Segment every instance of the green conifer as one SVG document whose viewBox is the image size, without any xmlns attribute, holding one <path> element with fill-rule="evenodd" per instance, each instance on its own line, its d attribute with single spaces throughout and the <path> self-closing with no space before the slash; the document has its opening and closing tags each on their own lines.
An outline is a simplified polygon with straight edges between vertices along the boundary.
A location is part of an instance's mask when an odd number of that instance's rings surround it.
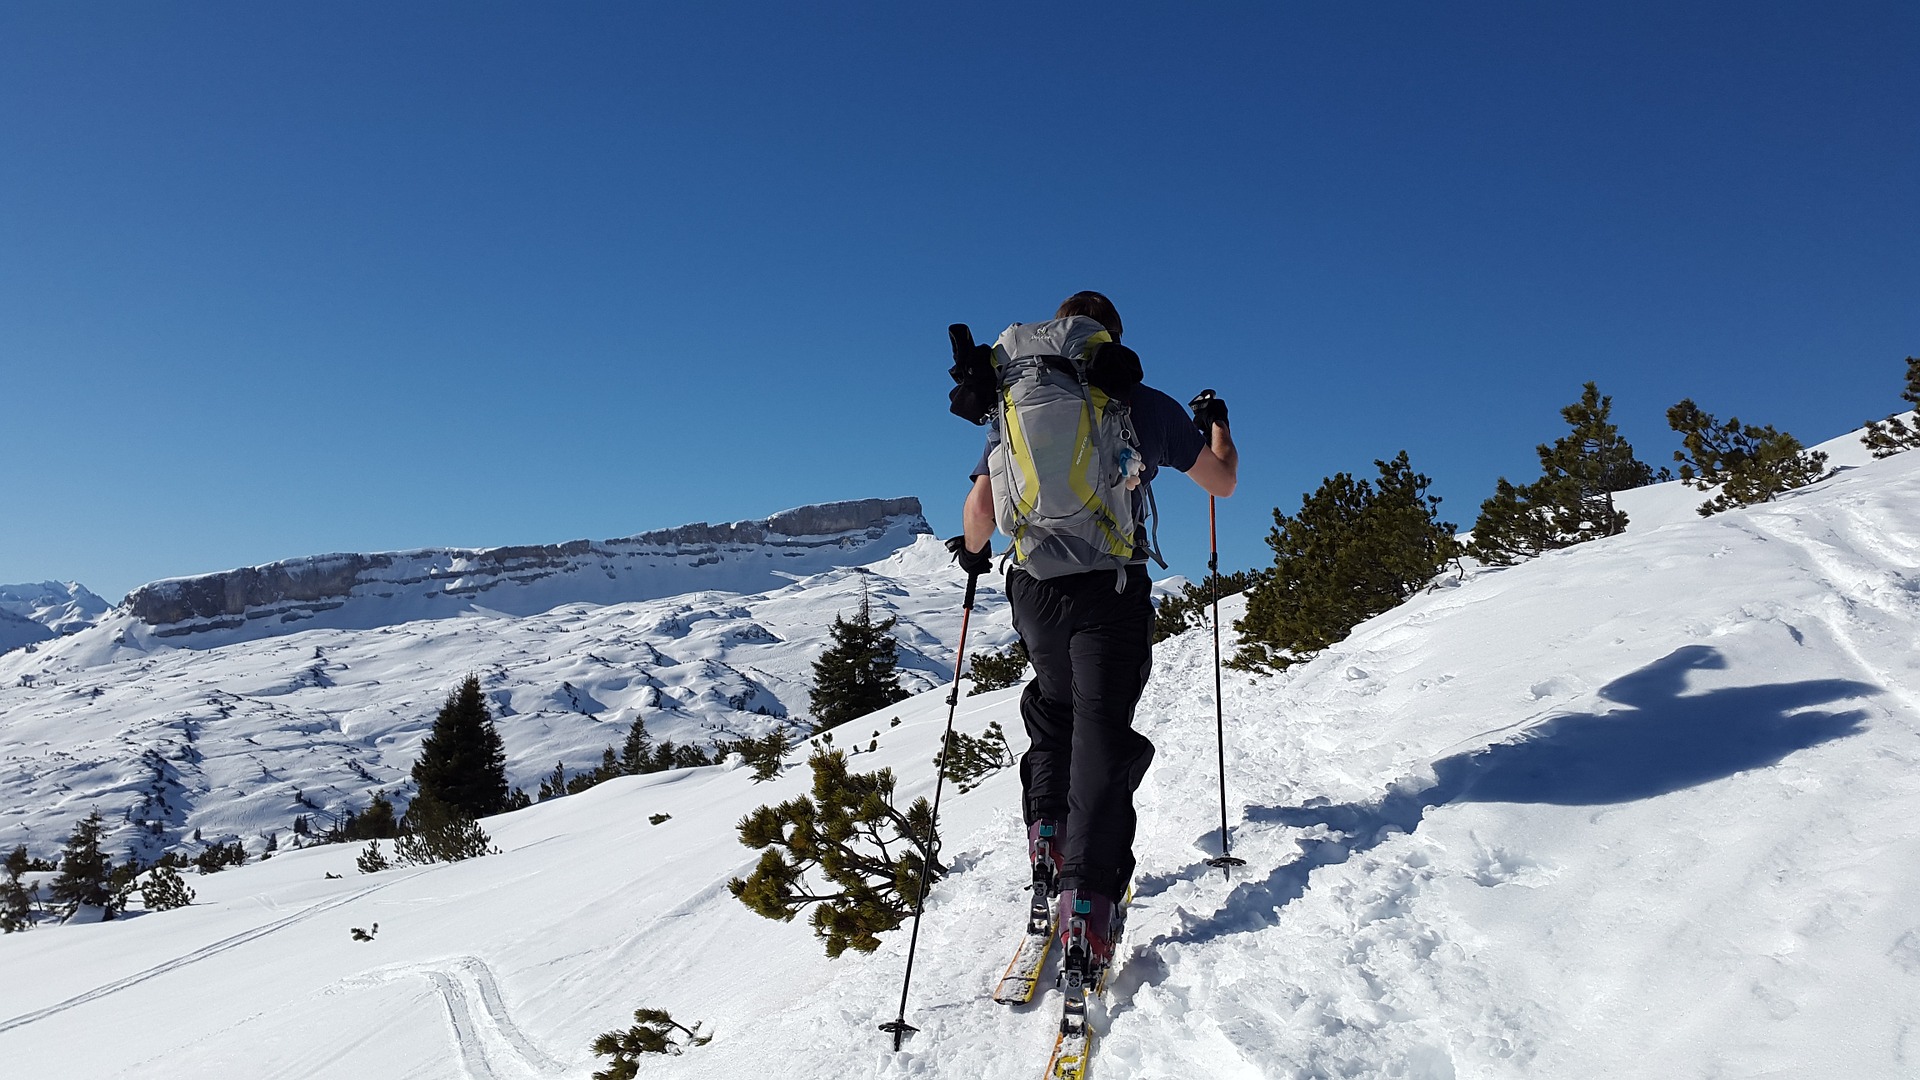
<svg viewBox="0 0 1920 1080">
<path fill-rule="evenodd" d="M 1276 558 L 1248 595 L 1247 614 L 1235 624 L 1243 638 L 1232 667 L 1283 669 L 1344 638 L 1355 625 L 1401 603 L 1426 584 L 1459 552 L 1452 524 L 1437 519 L 1438 498 L 1425 494 L 1431 479 L 1412 470 L 1404 450 L 1394 460 L 1375 462 L 1380 474 L 1376 485 L 1342 472 L 1325 480 L 1319 489 L 1303 498 L 1301 511 L 1292 517 L 1274 509 L 1275 525 L 1266 539 Z"/>
<path fill-rule="evenodd" d="M 1683 436 L 1684 450 L 1674 452 L 1683 484 L 1703 490 L 1719 485 L 1719 493 L 1696 509 L 1701 516 L 1770 501 L 1778 494 L 1816 482 L 1826 475 L 1827 454 L 1806 450 L 1795 437 L 1767 426 L 1742 425 L 1736 416 L 1723 424 L 1697 407 L 1689 398 L 1668 410 L 1668 425 Z"/>
<path fill-rule="evenodd" d="M 1881 421 L 1870 421 L 1862 438 L 1863 443 L 1877 460 L 1889 457 L 1908 449 L 1920 448 L 1920 420 L 1910 421 L 1900 414 L 1894 414 Z M 1902 397 L 1912 409 L 1920 410 L 1920 358 L 1907 357 L 1906 387 Z"/>
<path fill-rule="evenodd" d="M 970 684 L 968 696 L 1011 687 L 1022 682 L 1029 664 L 1029 657 L 1023 641 L 1017 640 L 1005 649 L 993 652 L 979 652 L 972 654 L 966 670 Z"/>
<path fill-rule="evenodd" d="M 402 862 L 417 865 L 442 862 L 453 862 L 497 853 L 487 833 L 462 807 L 423 793 L 414 799 L 403 818 L 401 832 L 394 842 L 396 855 Z"/>
<path fill-rule="evenodd" d="M 33 906 L 38 894 L 38 885 L 28 886 L 21 878 L 33 865 L 25 845 L 21 844 L 9 852 L 4 863 L 5 881 L 0 883 L 0 932 L 12 933 L 29 929 L 33 920 Z"/>
<path fill-rule="evenodd" d="M 650 771 L 651 757 L 651 738 L 642 717 L 636 716 L 629 727 L 620 754 L 620 764 L 626 774 L 635 775 Z"/>
<path fill-rule="evenodd" d="M 64 848 L 59 864 L 59 872 L 50 885 L 51 897 L 65 906 L 68 915 L 83 905 L 100 907 L 108 920 L 114 916 L 114 891 L 111 885 L 112 864 L 101 847 L 104 825 L 97 808 L 75 826 Z"/>
<path fill-rule="evenodd" d="M 1629 517 L 1614 505 L 1613 493 L 1645 486 L 1657 478 L 1650 466 L 1638 460 L 1631 446 L 1610 421 L 1611 398 L 1600 395 L 1594 382 L 1585 383 L 1581 400 L 1560 410 L 1571 431 L 1551 444 L 1535 447 L 1543 470 L 1539 480 L 1519 487 L 1500 477 L 1495 495 L 1482 503 L 1467 552 L 1489 564 L 1509 565 L 1520 559 L 1625 531 Z"/>
<path fill-rule="evenodd" d="M 146 881 L 140 887 L 143 903 L 149 911 L 167 911 L 192 904 L 195 898 L 195 891 L 187 885 L 176 869 L 169 865 L 159 865 L 148 872 Z"/>
<path fill-rule="evenodd" d="M 1201 582 L 1189 582 L 1176 594 L 1163 597 L 1156 603 L 1154 615 L 1154 642 L 1159 642 L 1190 629 L 1205 626 L 1208 613 L 1215 600 L 1247 591 L 1257 582 L 1257 576 L 1250 571 L 1237 571 L 1225 576 L 1211 570 Z"/>
<path fill-rule="evenodd" d="M 450 695 L 437 716 L 411 772 L 420 794 L 456 808 L 472 819 L 505 811 L 509 789 L 506 775 L 504 747 L 476 677 L 471 675 Z"/>
<path fill-rule="evenodd" d="M 921 797 L 903 812 L 893 804 L 895 781 L 890 769 L 869 773 L 850 773 L 844 753 L 821 749 L 808 759 L 814 778 L 811 793 L 775 806 L 761 806 L 737 825 L 743 846 L 765 850 L 751 875 L 729 881 L 730 892 L 751 910 L 768 918 L 787 921 L 812 904 L 811 925 L 829 957 L 839 957 L 847 948 L 869 953 L 879 946 L 878 934 L 896 928 L 908 916 L 928 865 L 935 879 L 945 873 L 937 859 L 938 840 L 929 803 Z"/>
<path fill-rule="evenodd" d="M 593 1054 L 612 1058 L 607 1067 L 592 1074 L 593 1080 L 635 1080 L 638 1074 L 640 1055 L 654 1053 L 677 1056 L 687 1048 L 705 1045 L 712 1040 L 712 1034 L 700 1034 L 702 1024 L 698 1021 L 689 1028 L 673 1020 L 666 1010 L 642 1008 L 634 1012 L 635 1025 L 625 1032 L 608 1031 L 597 1037 L 591 1047 Z M 685 1035 L 685 1044 L 677 1041 L 676 1031 Z"/>
<path fill-rule="evenodd" d="M 851 622 L 837 615 L 830 629 L 831 646 L 813 665 L 815 684 L 810 695 L 810 710 L 815 718 L 815 731 L 824 731 L 908 697 L 897 678 L 897 643 L 891 633 L 896 620 L 873 621 L 870 599 L 863 593 L 858 611 Z"/>
</svg>

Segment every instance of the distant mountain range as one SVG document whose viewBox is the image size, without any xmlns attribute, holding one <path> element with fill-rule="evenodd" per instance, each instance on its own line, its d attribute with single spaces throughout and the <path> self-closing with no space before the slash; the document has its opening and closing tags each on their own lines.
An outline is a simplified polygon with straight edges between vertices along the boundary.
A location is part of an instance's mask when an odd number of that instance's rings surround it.
<svg viewBox="0 0 1920 1080">
<path fill-rule="evenodd" d="M 114 609 L 82 589 L 72 594 L 83 628 L 61 637 L 37 620 L 35 645 L 0 657 L 0 848 L 25 842 L 37 854 L 52 854 L 74 822 L 95 807 L 116 823 L 115 845 L 154 855 L 199 833 L 207 843 L 236 838 L 257 850 L 303 815 L 318 829 L 383 789 L 404 795 L 417 746 L 446 694 L 469 673 L 479 675 L 506 742 L 511 780 L 531 792 L 559 763 L 572 772 L 590 768 L 641 718 L 656 739 L 699 742 L 805 724 L 812 661 L 824 650 L 831 621 L 869 600 L 878 618 L 896 618 L 903 683 L 917 692 L 951 676 L 963 581 L 911 498 L 812 505 L 754 521 L 691 525 L 614 540 L 500 548 L 324 555 L 141 586 Z M 986 589 L 974 620 L 976 651 L 1012 641 L 998 590 Z M 52 586 L 33 586 L 33 612 L 51 611 Z"/>
</svg>

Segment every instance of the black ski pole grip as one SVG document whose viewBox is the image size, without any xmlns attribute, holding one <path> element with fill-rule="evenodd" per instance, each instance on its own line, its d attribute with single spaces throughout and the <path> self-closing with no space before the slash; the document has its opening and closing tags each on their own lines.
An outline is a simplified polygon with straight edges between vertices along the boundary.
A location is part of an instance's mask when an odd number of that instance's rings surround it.
<svg viewBox="0 0 1920 1080">
<path fill-rule="evenodd" d="M 969 325 L 964 323 L 950 324 L 948 329 L 953 357 L 958 362 L 964 357 L 969 357 L 976 346 Z"/>
<path fill-rule="evenodd" d="M 975 605 L 976 588 L 978 578 L 978 574 L 968 574 L 963 608 L 970 611 Z"/>
</svg>

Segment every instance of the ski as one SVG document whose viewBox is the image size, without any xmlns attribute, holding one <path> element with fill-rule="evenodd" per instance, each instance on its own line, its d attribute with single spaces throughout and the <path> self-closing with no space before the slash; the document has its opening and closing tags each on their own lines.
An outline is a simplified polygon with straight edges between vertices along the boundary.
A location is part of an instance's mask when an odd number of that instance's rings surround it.
<svg viewBox="0 0 1920 1080">
<path fill-rule="evenodd" d="M 1026 934 L 993 993 L 993 1001 L 1004 1004 L 1024 1004 L 1032 1001 L 1040 982 L 1054 935 L 1050 922 L 1041 934 Z"/>
<path fill-rule="evenodd" d="M 1081 923 L 1077 918 L 1070 924 L 1060 978 L 1065 994 L 1062 1017 L 1043 1080 L 1086 1080 L 1095 1037 L 1087 1016 L 1088 995 L 1103 996 L 1120 957 L 1120 946 L 1125 932 L 1126 912 L 1132 901 L 1132 887 L 1115 910 L 1111 931 L 1113 935 L 1113 960 L 1094 971 L 1088 971 L 1089 958 Z"/>
<path fill-rule="evenodd" d="M 1087 1023 L 1085 996 L 1070 995 L 1064 1010 L 1058 1034 L 1044 1076 L 1046 1080 L 1085 1080 L 1094 1038 L 1092 1030 Z"/>
<path fill-rule="evenodd" d="M 1036 993 L 1057 929 L 1054 910 L 1050 875 L 1038 871 L 1032 889 L 1034 895 L 1024 936 L 993 994 L 993 1000 L 998 1003 L 1015 1005 L 1029 1003 Z"/>
</svg>

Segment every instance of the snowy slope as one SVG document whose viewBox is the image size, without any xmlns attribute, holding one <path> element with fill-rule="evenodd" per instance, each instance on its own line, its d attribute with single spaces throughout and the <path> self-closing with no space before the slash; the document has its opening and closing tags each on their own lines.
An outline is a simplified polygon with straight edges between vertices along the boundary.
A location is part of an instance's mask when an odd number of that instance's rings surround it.
<svg viewBox="0 0 1920 1080">
<path fill-rule="evenodd" d="M 111 607 L 106 601 L 77 583 L 48 581 L 28 584 L 0 585 L 0 653 L 62 635 L 77 633 L 93 625 Z"/>
<path fill-rule="evenodd" d="M 1227 676 L 1230 815 L 1246 870 L 1229 882 L 1201 862 L 1217 845 L 1209 639 L 1198 631 L 1163 644 L 1138 723 L 1160 749 L 1142 792 L 1139 898 L 1095 1065 L 1098 1077 L 1889 1077 L 1915 1074 L 1920 1043 L 1920 625 L 1920 453 L 1864 465 L 1754 511 L 1675 519 L 1427 592 L 1283 677 Z M 953 874 L 932 892 L 908 1019 L 922 1029 L 897 1056 L 874 1026 L 894 1014 L 906 935 L 893 933 L 877 954 L 826 961 L 804 926 L 760 920 L 725 895 L 724 881 L 753 862 L 731 835 L 740 814 L 803 789 L 804 768 L 758 786 L 741 769 L 715 768 L 625 779 L 487 822 L 504 854 L 452 866 L 356 875 L 350 849 L 311 849 L 192 882 L 201 900 L 190 910 L 0 937 L 0 1058 L 27 1076 L 580 1078 L 597 1066 L 586 1044 L 645 1004 L 714 1026 L 712 1045 L 644 1067 L 648 1077 L 1037 1076 L 1049 1039 L 1051 1003 L 1008 1011 L 985 1000 L 1020 918 L 1024 858 L 1010 772 L 945 805 Z M 936 690 L 847 731 L 879 745 L 855 764 L 897 768 L 907 796 L 927 791 L 944 705 Z M 962 700 L 959 727 L 1018 726 L 1012 690 Z M 352 942 L 347 928 L 377 923 L 374 942 Z"/>
<path fill-rule="evenodd" d="M 451 591 L 448 584 L 364 588 L 337 606 L 289 624 L 272 618 L 167 636 L 160 631 L 217 620 L 202 615 L 153 627 L 123 608 L 83 633 L 0 658 L 0 845 L 52 855 L 76 820 L 97 807 L 113 823 L 112 850 L 137 847 L 150 858 L 199 831 L 206 843 L 238 838 L 257 853 L 277 831 L 283 844 L 297 815 L 323 828 L 337 813 L 365 807 L 374 791 L 404 786 L 423 736 L 447 693 L 470 672 L 481 676 L 509 753 L 510 779 L 530 792 L 562 761 L 572 773 L 597 764 L 606 745 L 619 746 L 633 718 L 644 718 L 654 738 L 705 743 L 722 736 L 762 733 L 806 711 L 812 661 L 825 648 L 830 622 L 857 609 L 864 591 L 879 617 L 897 617 L 904 684 L 918 690 L 948 677 L 961 600 L 947 553 L 930 535 L 915 510 L 842 535 L 798 534 L 716 546 L 706 525 L 669 543 L 659 534 L 621 554 L 643 565 L 610 567 L 600 554 L 541 569 L 537 580 L 486 588 L 484 602 L 535 614 L 512 614 Z M 981 646 L 1004 644 L 1011 636 L 998 590 L 988 590 L 977 622 Z M 649 599 L 540 606 L 566 592 L 640 597 L 703 582 L 712 587 Z"/>
</svg>

